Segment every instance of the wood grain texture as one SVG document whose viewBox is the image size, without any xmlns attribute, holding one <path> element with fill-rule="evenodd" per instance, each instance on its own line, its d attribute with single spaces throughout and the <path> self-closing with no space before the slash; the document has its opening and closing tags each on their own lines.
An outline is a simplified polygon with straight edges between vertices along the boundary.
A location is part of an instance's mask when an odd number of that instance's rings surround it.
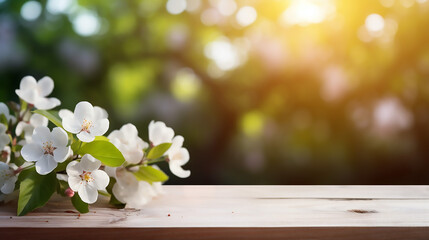
<svg viewBox="0 0 429 240">
<path fill-rule="evenodd" d="M 156 198 L 142 210 L 128 209 L 117 210 L 109 207 L 105 199 L 92 206 L 89 214 L 79 215 L 65 198 L 54 198 L 44 207 L 23 217 L 15 217 L 15 202 L 0 206 L 0 231 L 14 238 L 28 234 L 41 237 L 47 233 L 63 232 L 71 238 L 83 230 L 86 234 L 101 233 L 108 239 L 124 234 L 131 239 L 140 239 L 144 236 L 153 239 L 267 239 L 424 239 L 429 239 L 429 186 L 165 186 L 165 194 Z"/>
</svg>

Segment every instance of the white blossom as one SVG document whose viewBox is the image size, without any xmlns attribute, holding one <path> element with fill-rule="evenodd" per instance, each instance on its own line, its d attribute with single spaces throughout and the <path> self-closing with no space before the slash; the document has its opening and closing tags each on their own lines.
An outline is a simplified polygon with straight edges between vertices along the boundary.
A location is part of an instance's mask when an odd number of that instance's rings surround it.
<svg viewBox="0 0 429 240">
<path fill-rule="evenodd" d="M 1 193 L 5 194 L 9 194 L 13 192 L 15 187 L 15 182 L 17 181 L 17 177 L 14 173 L 14 170 L 7 164 L 3 162 L 0 162 L 0 189 Z"/>
<path fill-rule="evenodd" d="M 6 132 L 6 126 L 0 123 L 0 149 L 4 149 L 6 145 L 8 145 L 10 142 L 10 138 Z"/>
<path fill-rule="evenodd" d="M 190 158 L 189 153 L 187 149 L 182 147 L 183 145 L 184 139 L 183 137 L 178 135 L 179 136 L 174 137 L 170 148 L 166 153 L 168 156 L 168 160 L 170 171 L 175 175 L 181 178 L 185 178 L 189 177 L 191 173 L 190 170 L 183 170 L 182 167 L 184 165 L 188 162 Z"/>
<path fill-rule="evenodd" d="M 62 123 L 65 130 L 72 133 L 77 134 L 78 139 L 84 142 L 90 142 L 94 140 L 96 136 L 100 136 L 106 133 L 109 127 L 108 115 L 105 110 L 97 106 L 93 107 L 89 102 L 84 101 L 78 103 L 75 108 L 74 113 L 68 110 L 61 110 L 59 114 L 62 119 Z"/>
<path fill-rule="evenodd" d="M 145 181 L 138 181 L 135 176 L 124 168 L 120 167 L 116 169 L 115 175 L 117 181 L 114 186 L 112 190 L 115 197 L 121 202 L 126 204 L 125 208 L 132 208 L 141 209 L 146 204 L 154 197 L 156 196 L 161 183 L 154 183 L 157 187 L 152 186 L 151 184 Z"/>
<path fill-rule="evenodd" d="M 149 125 L 149 137 L 150 143 L 154 146 L 156 146 L 162 143 L 171 143 L 174 136 L 174 130 L 171 128 L 166 126 L 164 122 L 159 121 L 155 122 L 156 121 L 151 121 Z"/>
<path fill-rule="evenodd" d="M 1 102 L 0 103 L 0 115 L 3 114 L 4 114 L 8 122 L 10 122 L 15 123 L 16 119 L 14 116 L 10 115 L 9 109 L 5 103 Z"/>
<path fill-rule="evenodd" d="M 142 159 L 144 154 L 143 149 L 147 148 L 149 145 L 141 139 L 138 135 L 138 131 L 136 127 L 132 124 L 128 123 L 128 124 L 122 126 L 120 130 L 116 130 L 110 133 L 108 137 L 111 143 L 115 145 L 121 152 L 128 163 L 135 164 L 139 163 Z"/>
<path fill-rule="evenodd" d="M 68 182 L 70 187 L 73 191 L 78 192 L 79 197 L 85 202 L 91 204 L 97 200 L 98 196 L 98 190 L 104 190 L 109 183 L 109 177 L 105 171 L 99 170 L 100 165 L 101 167 L 101 162 L 89 154 L 85 154 L 82 158 L 80 162 L 76 161 L 70 162 L 67 167 L 66 171 L 68 175 Z"/>
<path fill-rule="evenodd" d="M 24 134 L 25 142 L 31 142 L 31 137 L 33 133 L 34 129 L 40 126 L 44 126 L 47 127 L 49 122 L 49 120 L 45 117 L 39 114 L 32 114 L 28 121 L 21 121 L 17 124 L 15 132 L 17 136 L 22 136 L 20 135 Z"/>
<path fill-rule="evenodd" d="M 32 142 L 24 145 L 21 151 L 22 157 L 27 161 L 32 162 L 36 162 L 35 166 L 38 173 L 42 175 L 46 175 L 55 169 L 59 163 L 63 162 L 67 159 L 70 154 L 71 150 L 70 146 L 67 146 L 68 142 L 68 137 L 66 132 L 62 128 L 56 127 L 51 132 L 48 127 L 40 126 L 35 128 L 32 137 Z"/>
<path fill-rule="evenodd" d="M 30 104 L 34 105 L 37 109 L 48 110 L 60 105 L 62 103 L 56 98 L 47 98 L 48 95 L 52 93 L 54 87 L 54 83 L 52 79 L 48 77 L 44 77 L 37 82 L 34 77 L 30 76 L 26 76 L 21 80 L 20 85 L 20 89 L 16 89 L 16 94 L 22 99 Z"/>
</svg>

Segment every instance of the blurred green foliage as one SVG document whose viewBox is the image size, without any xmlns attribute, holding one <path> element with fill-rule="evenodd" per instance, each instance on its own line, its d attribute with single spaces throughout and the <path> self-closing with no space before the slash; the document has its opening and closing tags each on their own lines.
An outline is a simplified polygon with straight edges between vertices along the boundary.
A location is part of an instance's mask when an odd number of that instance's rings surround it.
<svg viewBox="0 0 429 240">
<path fill-rule="evenodd" d="M 151 119 L 164 121 L 185 137 L 185 145 L 190 151 L 192 161 L 185 167 L 193 170 L 190 179 L 171 178 L 168 183 L 193 184 L 429 184 L 429 44 L 429 3 L 422 0 L 307 1 L 183 0 L 158 1 L 144 0 L 114 1 L 86 0 L 54 0 L 42 1 L 0 0 L 0 101 L 18 100 L 14 90 L 23 76 L 32 75 L 38 78 L 48 74 L 56 83 L 53 95 L 62 100 L 62 108 L 73 109 L 77 101 L 86 100 L 109 110 L 112 130 L 128 122 L 136 124 L 142 137 L 147 139 L 147 125 Z M 253 20 L 252 10 L 243 6 L 251 6 L 258 14 Z"/>
</svg>

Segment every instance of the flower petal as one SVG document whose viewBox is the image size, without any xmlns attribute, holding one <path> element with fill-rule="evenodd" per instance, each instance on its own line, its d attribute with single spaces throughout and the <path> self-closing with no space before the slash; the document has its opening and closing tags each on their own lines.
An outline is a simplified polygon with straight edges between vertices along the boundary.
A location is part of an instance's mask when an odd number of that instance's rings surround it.
<svg viewBox="0 0 429 240">
<path fill-rule="evenodd" d="M 68 181 L 67 181 L 71 189 L 76 192 L 77 191 L 79 191 L 82 185 L 82 180 L 79 176 L 73 175 L 72 175 L 68 177 Z"/>
<path fill-rule="evenodd" d="M 108 118 L 108 114 L 106 110 L 100 107 L 96 106 L 94 108 L 94 119 L 99 119 Z"/>
<path fill-rule="evenodd" d="M 59 127 L 55 127 L 52 131 L 51 135 L 51 139 L 53 143 L 53 146 L 58 148 L 59 147 L 63 147 L 67 146 L 68 142 L 68 136 L 66 132 L 61 128 Z"/>
<path fill-rule="evenodd" d="M 20 83 L 20 89 L 18 89 L 15 91 L 18 96 L 22 99 L 32 104 L 33 104 L 35 100 L 37 97 L 37 81 L 31 76 L 27 76 L 23 78 Z"/>
<path fill-rule="evenodd" d="M 57 167 L 58 163 L 55 161 L 53 156 L 48 154 L 44 154 L 41 159 L 37 161 L 35 165 L 36 169 L 36 172 L 42 175 L 45 175 L 51 172 Z"/>
<path fill-rule="evenodd" d="M 142 138 L 138 138 L 137 141 L 138 147 L 141 149 L 145 149 L 149 147 L 149 144 L 141 139 Z"/>
<path fill-rule="evenodd" d="M 49 98 L 41 97 L 37 97 L 36 99 L 35 97 L 34 104 L 37 109 L 46 110 L 48 110 L 56 107 L 60 105 L 61 103 L 61 101 L 59 99 L 55 98 Z"/>
<path fill-rule="evenodd" d="M 2 102 L 0 102 L 0 114 L 4 114 L 7 118 L 10 114 L 9 110 L 6 104 Z"/>
<path fill-rule="evenodd" d="M 76 134 L 80 132 L 82 128 L 82 122 L 78 121 L 74 116 L 73 114 L 72 116 L 68 116 L 63 118 L 62 120 L 62 124 L 65 130 L 72 133 Z"/>
<path fill-rule="evenodd" d="M 178 150 L 183 146 L 184 138 L 182 136 L 178 135 L 173 138 L 171 147 L 167 150 L 166 154 L 168 155 L 170 153 L 174 152 Z"/>
<path fill-rule="evenodd" d="M 4 182 L 3 186 L 1 188 L 1 192 L 5 194 L 9 194 L 13 192 L 15 187 L 15 182 L 17 181 L 17 177 L 15 175 L 13 176 L 12 176 Z"/>
<path fill-rule="evenodd" d="M 166 126 L 165 123 L 158 121 L 159 122 L 154 122 L 152 121 L 149 126 L 149 138 L 153 145 L 156 146 L 162 143 L 171 142 L 173 137 L 174 137 L 174 131 L 173 129 Z"/>
<path fill-rule="evenodd" d="M 15 132 L 17 136 L 21 136 L 21 134 L 30 130 L 34 130 L 34 128 L 29 124 L 25 122 L 22 121 L 18 123 L 16 127 Z"/>
<path fill-rule="evenodd" d="M 68 175 L 66 174 L 62 174 L 58 173 L 57 172 L 56 177 L 58 180 L 68 182 Z"/>
<path fill-rule="evenodd" d="M 38 97 L 36 90 L 34 89 L 22 90 L 18 89 L 14 91 L 20 98 L 31 104 L 34 104 L 35 101 Z"/>
<path fill-rule="evenodd" d="M 20 90 L 35 89 L 37 88 L 37 82 L 35 78 L 31 76 L 26 76 L 21 80 L 20 85 Z"/>
<path fill-rule="evenodd" d="M 136 147 L 136 149 L 125 151 L 121 151 L 124 156 L 124 157 L 128 163 L 136 164 L 140 162 L 142 159 L 144 154 L 142 149 L 137 149 Z M 120 148 L 119 150 L 121 150 Z"/>
<path fill-rule="evenodd" d="M 94 141 L 95 137 L 95 136 L 84 131 L 82 132 L 81 132 L 76 135 L 78 139 L 82 141 L 83 142 L 90 142 Z"/>
<path fill-rule="evenodd" d="M 117 183 L 115 183 L 112 189 L 112 191 L 114 195 L 120 202 L 125 203 L 127 202 L 127 197 L 126 199 L 127 194 L 124 192 L 124 188 Z"/>
<path fill-rule="evenodd" d="M 94 136 L 99 136 L 104 135 L 107 131 L 109 127 L 109 120 L 105 118 L 104 119 L 96 120 L 91 128 L 91 134 Z"/>
<path fill-rule="evenodd" d="M 22 149 L 21 150 L 21 154 L 24 159 L 25 160 L 31 162 L 37 161 L 41 159 L 44 154 L 44 152 L 41 146 L 37 144 L 33 143 L 29 143 L 29 144 L 24 145 Z"/>
<path fill-rule="evenodd" d="M 175 175 L 181 178 L 185 178 L 189 177 L 191 173 L 190 170 L 183 170 L 181 166 L 179 164 L 175 164 L 171 162 L 170 161 L 169 167 L 171 172 Z"/>
<path fill-rule="evenodd" d="M 82 200 L 83 201 L 89 204 L 95 203 L 94 202 L 97 200 L 98 196 L 98 192 L 95 186 L 94 186 L 87 184 L 81 187 L 78 192 L 79 196 Z"/>
<path fill-rule="evenodd" d="M 44 126 L 40 126 L 36 128 L 35 127 L 33 134 L 32 139 L 35 143 L 39 143 L 42 144 L 48 141 L 51 141 L 51 133 L 48 127 Z"/>
<path fill-rule="evenodd" d="M 105 172 L 101 170 L 95 170 L 97 171 L 93 171 L 91 174 L 94 179 L 94 183 L 97 189 L 100 190 L 104 189 L 108 186 L 109 182 L 109 177 L 106 172 Z"/>
<path fill-rule="evenodd" d="M 117 168 L 116 172 L 116 176 L 117 182 L 118 184 L 124 187 L 131 186 L 137 186 L 138 182 L 138 181 L 134 175 L 125 169 L 123 168 Z"/>
<path fill-rule="evenodd" d="M 86 119 L 87 120 L 93 120 L 94 116 L 94 109 L 92 105 L 88 102 L 86 101 L 82 101 L 77 104 L 74 111 L 74 115 L 77 120 L 81 122 Z"/>
<path fill-rule="evenodd" d="M 129 123 L 124 125 L 123 125 L 120 130 L 124 135 L 129 137 L 130 136 L 138 136 L 138 131 L 137 129 L 133 124 Z"/>
<path fill-rule="evenodd" d="M 73 118 L 74 116 L 73 112 L 67 109 L 62 109 L 59 111 L 59 115 L 61 119 L 68 118 Z"/>
<path fill-rule="evenodd" d="M 33 114 L 30 118 L 30 124 L 35 127 L 42 126 L 47 126 L 49 122 L 49 120 L 45 117 L 39 114 Z"/>
<path fill-rule="evenodd" d="M 190 158 L 188 150 L 185 148 L 181 148 L 177 150 L 173 152 L 172 152 L 168 155 L 170 160 L 170 162 L 174 162 L 176 164 L 181 165 L 179 166 L 186 164 L 189 160 Z"/>
<path fill-rule="evenodd" d="M 0 134 L 0 147 L 1 151 L 8 143 L 9 145 L 10 140 L 9 136 L 6 134 Z"/>
<path fill-rule="evenodd" d="M 58 147 L 53 151 L 55 161 L 60 163 L 65 161 L 68 158 L 70 150 L 70 147 Z"/>
<path fill-rule="evenodd" d="M 105 166 L 104 171 L 109 175 L 107 176 L 112 177 L 116 178 L 116 171 L 117 167 L 113 167 Z"/>
<path fill-rule="evenodd" d="M 51 93 L 52 93 L 54 87 L 54 83 L 52 79 L 49 77 L 46 76 L 44 77 L 38 81 L 37 85 L 39 92 L 42 97 L 46 97 L 47 96 Z"/>
<path fill-rule="evenodd" d="M 113 131 L 108 135 L 108 139 L 114 144 L 116 144 L 112 142 L 122 143 L 121 142 L 121 140 L 124 138 L 123 133 L 118 130 L 115 130 Z"/>
<path fill-rule="evenodd" d="M 66 168 L 67 175 L 70 177 L 74 176 L 78 176 L 82 174 L 83 172 L 83 170 L 80 163 L 77 161 L 73 161 L 69 163 Z"/>
<path fill-rule="evenodd" d="M 86 171 L 91 172 L 98 169 L 101 165 L 101 162 L 93 157 L 93 156 L 89 154 L 85 154 L 82 158 L 80 163 L 83 170 Z"/>
</svg>

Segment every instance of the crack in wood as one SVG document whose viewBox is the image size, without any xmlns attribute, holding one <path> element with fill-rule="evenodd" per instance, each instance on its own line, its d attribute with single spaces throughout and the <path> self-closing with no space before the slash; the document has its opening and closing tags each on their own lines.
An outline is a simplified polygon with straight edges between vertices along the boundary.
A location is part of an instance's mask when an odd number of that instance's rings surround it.
<svg viewBox="0 0 429 240">
<path fill-rule="evenodd" d="M 379 212 L 375 210 L 367 210 L 355 209 L 351 209 L 346 211 L 360 214 L 377 213 Z"/>
<path fill-rule="evenodd" d="M 109 220 L 109 224 L 112 224 L 117 223 L 123 221 L 124 221 L 128 218 L 126 217 L 121 217 L 117 218 L 114 218 Z"/>
</svg>

